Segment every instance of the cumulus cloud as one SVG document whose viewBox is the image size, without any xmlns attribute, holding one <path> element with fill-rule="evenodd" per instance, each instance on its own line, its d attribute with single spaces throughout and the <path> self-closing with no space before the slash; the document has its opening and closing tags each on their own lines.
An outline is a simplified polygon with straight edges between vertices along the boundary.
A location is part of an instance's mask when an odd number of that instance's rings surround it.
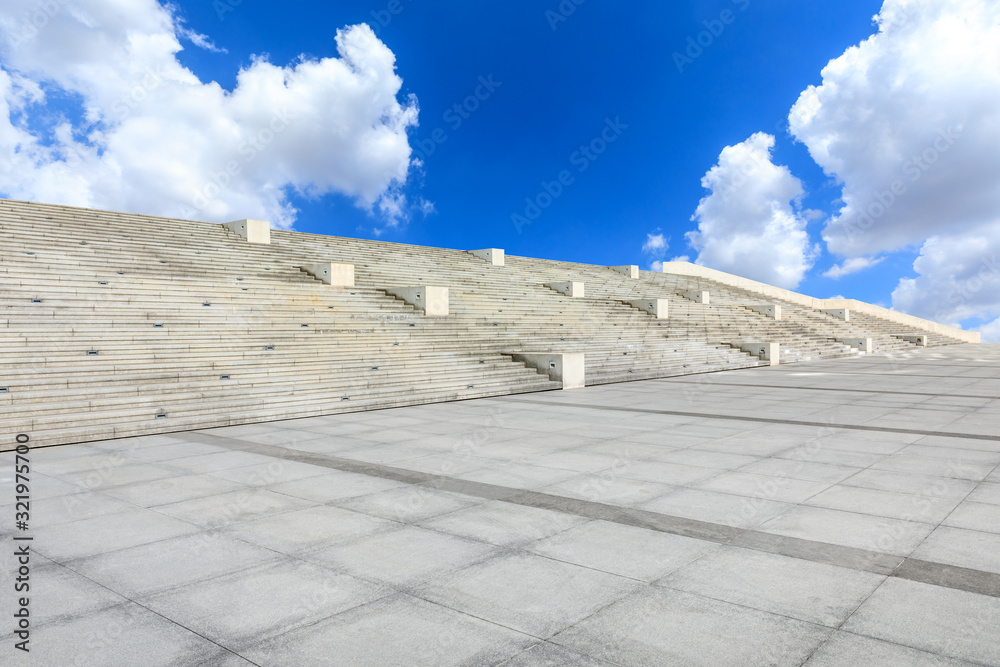
<svg viewBox="0 0 1000 667">
<path fill-rule="evenodd" d="M 914 265 L 918 277 L 902 279 L 892 294 L 893 307 L 907 313 L 954 325 L 969 319 L 990 320 L 1000 316 L 1000 225 L 993 224 L 963 233 L 940 235 L 926 240 Z"/>
<path fill-rule="evenodd" d="M 658 228 L 652 232 L 647 234 L 647 238 L 642 247 L 642 252 L 649 261 L 650 270 L 657 271 L 661 271 L 664 258 L 669 248 L 669 242 L 662 232 Z"/>
<path fill-rule="evenodd" d="M 836 264 L 822 274 L 825 278 L 838 279 L 847 275 L 856 273 L 876 265 L 884 261 L 885 257 L 872 258 L 866 257 L 857 257 L 846 260 L 840 264 Z"/>
<path fill-rule="evenodd" d="M 181 37 L 207 49 L 216 48 L 208 38 L 183 28 L 172 7 L 152 0 L 56 0 L 40 5 L 33 0 L 5 0 L 0 11 L 0 194 L 14 198 L 221 221 L 247 217 L 263 218 L 282 228 L 291 226 L 297 214 L 287 194 L 317 197 L 336 192 L 346 196 L 390 226 L 406 218 L 412 208 L 403 192 L 412 161 L 406 130 L 417 124 L 417 100 L 398 98 L 402 82 L 395 72 L 395 57 L 366 24 L 339 29 L 336 36 L 337 58 L 305 59 L 283 67 L 258 57 L 239 72 L 234 90 L 227 91 L 214 82 L 205 83 L 177 60 Z"/>
<path fill-rule="evenodd" d="M 972 228 L 1000 220 L 1000 151 L 1000 57 L 1000 4 L 992 0 L 887 0 L 876 18 L 879 32 L 832 61 L 822 70 L 822 84 L 805 89 L 790 112 L 790 132 L 807 147 L 814 160 L 843 186 L 842 204 L 822 233 L 831 252 L 848 257 L 869 255 L 913 246 L 938 233 Z"/>
<path fill-rule="evenodd" d="M 742 143 L 724 148 L 717 163 L 702 179 L 702 185 L 711 192 L 701 200 L 692 219 L 698 222 L 698 230 L 689 232 L 686 236 L 691 246 L 699 252 L 696 263 L 787 288 L 795 288 L 813 264 L 816 253 L 806 231 L 807 215 L 799 210 L 798 202 L 803 194 L 802 183 L 784 166 L 775 165 L 770 156 L 776 138 L 767 133 L 757 133 Z"/>
</svg>

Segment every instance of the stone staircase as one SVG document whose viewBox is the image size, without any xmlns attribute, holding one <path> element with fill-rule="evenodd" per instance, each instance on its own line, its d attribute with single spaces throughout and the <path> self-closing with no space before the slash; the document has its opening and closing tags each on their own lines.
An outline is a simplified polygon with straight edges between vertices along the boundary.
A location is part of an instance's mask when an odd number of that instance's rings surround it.
<svg viewBox="0 0 1000 667">
<path fill-rule="evenodd" d="M 859 354 L 838 338 L 871 336 L 881 351 L 914 348 L 895 336 L 907 329 L 871 316 L 857 316 L 849 323 L 799 305 L 784 304 L 786 318 L 777 322 L 745 306 L 764 301 L 758 295 L 703 279 L 642 272 L 637 280 L 607 267 L 507 256 L 504 266 L 495 266 L 470 252 L 273 230 L 269 244 L 254 244 L 219 224 L 0 200 L 0 449 L 11 449 L 15 433 L 29 434 L 34 445 L 58 444 L 561 388 L 549 375 L 513 359 L 517 353 L 585 353 L 587 385 L 752 367 L 766 363 L 741 349 L 741 343 L 779 342 L 783 363 Z M 437 285 L 449 288 L 449 315 L 433 318 L 389 293 L 393 288 Z M 324 262 L 354 265 L 354 286 L 326 285 L 302 268 Z M 651 297 L 668 301 L 670 317 L 659 320 L 628 302 Z M 574 299 L 547 286 L 558 281 L 583 281 L 587 296 Z M 696 303 L 682 295 L 695 288 L 711 291 L 711 304 Z M 928 344 L 956 342 L 934 334 Z"/>
</svg>

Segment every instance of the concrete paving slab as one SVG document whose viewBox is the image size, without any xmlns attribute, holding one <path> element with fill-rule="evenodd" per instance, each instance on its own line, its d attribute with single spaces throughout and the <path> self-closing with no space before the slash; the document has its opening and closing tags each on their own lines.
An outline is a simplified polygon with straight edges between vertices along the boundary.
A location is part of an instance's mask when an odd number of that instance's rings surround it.
<svg viewBox="0 0 1000 667">
<path fill-rule="evenodd" d="M 808 507 L 799 505 L 760 526 L 761 531 L 776 534 L 905 556 L 910 554 L 934 529 L 930 524 L 907 521 L 821 508 Z"/>
<path fill-rule="evenodd" d="M 285 554 L 297 554 L 301 552 L 340 543 L 384 531 L 393 530 L 399 527 L 398 523 L 370 515 L 330 506 L 314 506 L 259 518 L 234 524 L 223 530 L 223 534 L 264 548 Z"/>
<path fill-rule="evenodd" d="M 49 527 L 45 526 L 34 529 L 33 549 L 43 555 L 59 562 L 109 552 L 198 532 L 198 528 L 191 523 L 163 515 L 151 510 L 138 509 L 131 511 L 71 522 Z"/>
<path fill-rule="evenodd" d="M 619 664 L 650 666 L 659 665 L 713 665 L 725 667 L 766 666 L 800 666 L 833 631 L 827 628 L 760 611 L 665 588 L 653 588 L 644 590 L 599 612 L 552 638 L 552 642 L 591 656 Z"/>
<path fill-rule="evenodd" d="M 986 664 L 1000 664 L 1000 634 L 994 632 L 1000 620 L 1000 599 L 922 583 L 890 578 L 873 594 L 843 626 L 844 630 L 953 658 Z"/>
<path fill-rule="evenodd" d="M 301 561 L 286 561 L 266 564 L 194 584 L 175 588 L 165 593 L 141 598 L 142 603 L 153 611 L 172 619 L 185 627 L 234 651 L 290 631 L 393 593 L 391 589 L 367 582 Z M 226 600 L 227 614 L 218 614 L 218 600 Z"/>
<path fill-rule="evenodd" d="M 997 533 L 977 531 L 939 525 L 913 553 L 913 557 L 928 561 L 948 564 L 986 572 L 1000 573 L 1000 537 Z"/>
<path fill-rule="evenodd" d="M 434 578 L 494 555 L 498 550 L 491 545 L 412 526 L 404 526 L 395 530 L 375 534 L 348 543 L 320 549 L 303 555 L 303 559 L 370 581 L 394 586 L 411 588 Z"/>
<path fill-rule="evenodd" d="M 586 519 L 566 513 L 505 503 L 498 501 L 492 501 L 421 522 L 423 527 L 472 539 L 499 546 L 512 547 L 526 544 L 561 532 L 586 523 Z"/>
<path fill-rule="evenodd" d="M 674 572 L 657 583 L 664 586 L 829 627 L 836 628 L 885 580 L 885 576 L 793 558 L 732 547 L 723 546 Z"/>
<path fill-rule="evenodd" d="M 276 484 L 270 487 L 268 491 L 318 503 L 326 503 L 345 498 L 360 496 L 387 490 L 405 487 L 403 483 L 349 472 L 337 471 L 328 471 L 324 474 L 295 481 Z"/>
<path fill-rule="evenodd" d="M 633 580 L 550 559 L 523 553 L 516 553 L 499 556 L 471 566 L 415 591 L 417 596 L 457 610 L 539 638 L 547 638 L 636 590 L 641 584 Z"/>
<path fill-rule="evenodd" d="M 812 655 L 803 667 L 839 667 L 847 665 L 877 665 L 881 667 L 971 667 L 974 663 L 949 658 L 889 642 L 874 639 L 847 632 L 838 631 Z"/>
<path fill-rule="evenodd" d="M 387 665 L 495 665 L 515 656 L 538 642 L 535 638 L 407 595 L 397 594 L 348 611 L 315 624 L 285 634 L 246 650 L 241 654 L 259 665 L 298 667 L 328 667 L 332 655 L 343 664 L 359 667 L 383 667 Z"/>
<path fill-rule="evenodd" d="M 526 546 L 527 550 L 546 557 L 638 580 L 652 582 L 718 548 L 718 544 L 710 542 L 597 520 L 576 527 Z"/>
<path fill-rule="evenodd" d="M 408 486 L 361 496 L 357 496 L 331 501 L 334 505 L 370 515 L 398 522 L 415 523 L 440 515 L 450 513 L 482 503 L 482 499 L 420 486 Z"/>
<path fill-rule="evenodd" d="M 276 559 L 277 553 L 226 536 L 209 533 L 199 533 L 149 543 L 67 562 L 67 566 L 76 572 L 130 599 L 232 572 Z"/>
</svg>

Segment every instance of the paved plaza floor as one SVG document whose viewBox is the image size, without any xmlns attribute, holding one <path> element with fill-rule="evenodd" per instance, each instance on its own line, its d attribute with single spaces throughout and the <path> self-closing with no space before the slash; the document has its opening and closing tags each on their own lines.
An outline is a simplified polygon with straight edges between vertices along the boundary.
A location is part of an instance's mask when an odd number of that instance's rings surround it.
<svg viewBox="0 0 1000 667">
<path fill-rule="evenodd" d="M 611 665 L 899 665 L 1000 665 L 1000 346 L 961 345 L 894 356 L 875 356 L 98 442 L 30 450 L 31 542 L 14 525 L 14 454 L 2 454 L 3 578 L 0 665 L 417 665 L 590 666 Z M 14 649 L 16 546 L 30 543 L 30 654 Z"/>
</svg>

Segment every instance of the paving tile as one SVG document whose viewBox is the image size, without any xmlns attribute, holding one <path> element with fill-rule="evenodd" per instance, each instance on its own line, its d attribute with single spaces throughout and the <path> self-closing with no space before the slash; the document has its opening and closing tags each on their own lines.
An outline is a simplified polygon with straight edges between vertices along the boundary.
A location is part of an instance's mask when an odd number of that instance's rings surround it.
<svg viewBox="0 0 1000 667">
<path fill-rule="evenodd" d="M 646 481 L 631 479 L 614 474 L 598 474 L 575 477 L 538 489 L 543 493 L 626 507 L 634 507 L 674 491 L 677 487 Z"/>
<path fill-rule="evenodd" d="M 174 477 L 107 489 L 104 494 L 141 507 L 150 507 L 226 493 L 244 488 L 244 485 L 207 475 L 181 475 Z"/>
<path fill-rule="evenodd" d="M 769 500 L 696 489 L 682 489 L 641 505 L 642 509 L 673 516 L 677 516 L 735 527 L 752 528 L 789 510 L 793 505 Z"/>
<path fill-rule="evenodd" d="M 329 667 L 333 655 L 338 663 L 355 667 L 383 667 L 389 665 L 495 665 L 518 654 L 538 641 L 534 638 L 499 626 L 404 594 L 397 594 L 345 612 L 312 625 L 295 630 L 240 652 L 257 664 L 278 667 Z"/>
<path fill-rule="evenodd" d="M 153 510 L 139 509 L 132 511 L 66 523 L 49 527 L 39 527 L 34 530 L 34 549 L 45 556 L 61 562 L 153 542 L 196 532 L 197 527 L 187 522 L 159 514 Z"/>
<path fill-rule="evenodd" d="M 136 505 L 110 497 L 104 494 L 84 491 L 83 492 L 44 499 L 32 500 L 31 505 L 31 516 L 35 526 L 53 526 L 69 522 L 110 515 L 117 513 L 135 510 Z"/>
<path fill-rule="evenodd" d="M 891 456 L 872 466 L 876 469 L 931 475 L 937 475 L 975 481 L 981 481 L 989 475 L 994 468 L 995 464 L 976 461 L 951 459 L 946 461 L 939 458 L 930 458 L 902 453 Z"/>
<path fill-rule="evenodd" d="M 362 496 L 358 496 L 332 501 L 335 505 L 367 514 L 401 522 L 417 522 L 443 514 L 452 512 L 482 503 L 482 499 L 462 494 L 440 491 L 422 485 L 411 485 Z"/>
<path fill-rule="evenodd" d="M 858 610 L 843 626 L 844 630 L 950 657 L 986 664 L 1000 664 L 1000 635 L 995 631 L 1000 621 L 1000 599 L 896 578 L 889 578 Z"/>
<path fill-rule="evenodd" d="M 335 471 L 318 476 L 269 486 L 269 491 L 321 503 L 326 503 L 348 497 L 365 495 L 381 491 L 409 486 L 403 483 L 349 472 Z"/>
<path fill-rule="evenodd" d="M 99 491 L 125 485 L 178 476 L 179 470 L 175 467 L 163 464 L 116 462 L 112 461 L 95 467 L 61 475 L 54 475 L 63 480 L 92 491 Z"/>
<path fill-rule="evenodd" d="M 496 501 L 492 501 L 421 522 L 424 527 L 500 546 L 510 547 L 525 544 L 558 533 L 587 522 L 585 518 L 560 512 Z"/>
<path fill-rule="evenodd" d="M 912 557 L 923 560 L 1000 574 L 1000 534 L 940 526 L 913 552 Z"/>
<path fill-rule="evenodd" d="M 877 665 L 881 667 L 971 667 L 974 663 L 949 658 L 904 646 L 846 632 L 837 632 L 805 663 L 804 667 L 840 667 L 846 665 Z"/>
<path fill-rule="evenodd" d="M 633 580 L 525 553 L 514 553 L 497 557 L 447 575 L 418 590 L 415 595 L 450 608 L 541 638 L 549 637 L 637 589 L 641 584 Z"/>
<path fill-rule="evenodd" d="M 858 472 L 859 468 L 855 467 L 780 458 L 768 458 L 746 466 L 740 469 L 740 472 L 774 476 L 781 476 L 793 479 L 836 484 L 850 477 Z"/>
<path fill-rule="evenodd" d="M 111 667 L 133 667 L 138 664 L 147 667 L 173 667 L 177 665 L 198 664 L 207 660 L 214 661 L 226 652 L 217 645 L 134 603 L 127 603 L 60 622 L 42 625 L 34 629 L 31 636 L 31 664 L 46 665 L 99 665 Z"/>
<path fill-rule="evenodd" d="M 59 564 L 48 562 L 43 563 L 33 562 L 30 577 L 30 594 L 31 624 L 36 627 L 43 624 L 88 614 L 127 602 L 126 598 Z"/>
<path fill-rule="evenodd" d="M 204 528 L 221 529 L 238 522 L 264 515 L 284 512 L 311 506 L 316 503 L 283 494 L 257 488 L 245 488 L 240 490 L 213 496 L 198 498 L 155 507 L 156 512 L 181 519 Z"/>
<path fill-rule="evenodd" d="M 596 659 L 547 642 L 542 642 L 502 663 L 496 667 L 611 667 L 611 663 Z"/>
<path fill-rule="evenodd" d="M 272 550 L 287 554 L 294 554 L 307 550 L 352 540 L 379 532 L 399 528 L 399 523 L 341 508 L 328 506 L 315 506 L 234 524 L 223 531 L 227 535 Z"/>
<path fill-rule="evenodd" d="M 486 544 L 413 526 L 404 526 L 396 530 L 378 533 L 347 543 L 325 548 L 302 555 L 303 559 L 333 568 L 338 571 L 368 580 L 400 587 L 412 587 L 495 554 L 496 548 Z"/>
<path fill-rule="evenodd" d="M 266 463 L 258 463 L 247 466 L 208 473 L 210 475 L 249 486 L 262 487 L 322 475 L 329 472 L 328 468 L 292 461 L 277 459 L 272 459 Z"/>
<path fill-rule="evenodd" d="M 943 525 L 987 532 L 1000 533 L 1000 505 L 967 501 L 960 505 L 943 521 Z"/>
<path fill-rule="evenodd" d="M 846 486 L 854 486 L 917 495 L 962 499 L 976 487 L 975 481 L 938 476 L 878 470 L 869 468 L 861 471 L 841 483 Z"/>
<path fill-rule="evenodd" d="M 552 638 L 552 642 L 596 658 L 629 666 L 684 665 L 798 667 L 832 632 L 827 628 L 671 589 L 654 587 L 642 591 L 599 612 Z"/>
<path fill-rule="evenodd" d="M 510 464 L 499 466 L 493 466 L 467 472 L 457 473 L 454 476 L 462 479 L 518 489 L 536 489 L 556 483 L 577 476 L 577 472 L 526 464 Z"/>
<path fill-rule="evenodd" d="M 628 467 L 621 476 L 639 480 L 671 485 L 685 485 L 694 484 L 720 474 L 719 469 L 672 463 L 665 463 L 654 461 L 644 461 Z"/>
<path fill-rule="evenodd" d="M 787 477 L 759 475 L 741 472 L 734 472 L 723 474 L 695 485 L 695 488 L 732 494 L 792 503 L 800 503 L 829 487 L 829 483 L 800 480 Z"/>
<path fill-rule="evenodd" d="M 982 482 L 967 498 L 967 500 L 982 503 L 987 503 L 995 505 L 1000 505 L 1000 483 Z"/>
<path fill-rule="evenodd" d="M 68 562 L 68 567 L 114 591 L 131 598 L 210 578 L 273 560 L 279 556 L 272 551 L 224 536 L 207 533 L 200 533 L 155 542 Z"/>
<path fill-rule="evenodd" d="M 933 525 L 822 508 L 798 506 L 758 527 L 760 531 L 781 535 L 903 556 L 909 555 L 933 529 Z"/>
<path fill-rule="evenodd" d="M 194 631 L 234 650 L 279 635 L 306 624 L 312 623 L 394 592 L 389 589 L 301 561 L 285 561 L 270 563 L 172 590 L 142 599 L 144 605 Z M 220 601 L 225 601 L 225 613 L 219 613 Z"/>
<path fill-rule="evenodd" d="M 223 451 L 218 453 L 172 459 L 169 462 L 170 466 L 183 469 L 190 472 L 204 474 L 219 471 L 243 467 L 256 464 L 266 464 L 274 459 L 263 455 L 240 451 Z"/>
<path fill-rule="evenodd" d="M 717 548 L 715 543 L 602 521 L 592 521 L 524 547 L 529 551 L 550 558 L 622 576 L 645 581 L 653 581 Z"/>
<path fill-rule="evenodd" d="M 880 516 L 904 520 L 937 524 L 946 518 L 958 504 L 958 499 L 929 495 L 917 495 L 851 486 L 837 485 L 805 501 L 807 505 Z"/>
<path fill-rule="evenodd" d="M 825 626 L 837 627 L 872 593 L 885 577 L 880 575 L 793 558 L 732 547 L 722 547 L 663 578 L 657 584 Z"/>
</svg>

